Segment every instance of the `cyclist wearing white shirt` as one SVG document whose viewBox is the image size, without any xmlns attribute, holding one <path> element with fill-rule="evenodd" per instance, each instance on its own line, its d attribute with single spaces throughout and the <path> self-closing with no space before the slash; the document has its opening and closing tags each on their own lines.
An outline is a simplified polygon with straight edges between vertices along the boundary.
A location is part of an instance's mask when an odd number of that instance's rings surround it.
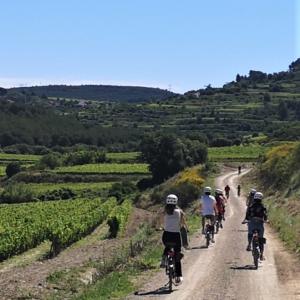
<svg viewBox="0 0 300 300">
<path fill-rule="evenodd" d="M 204 233 L 205 219 L 205 218 L 209 218 L 211 221 L 211 225 L 214 226 L 215 218 L 216 212 L 217 214 L 217 209 L 215 197 L 211 195 L 211 191 L 212 191 L 211 187 L 205 187 L 204 190 L 204 195 L 201 197 L 200 202 L 201 206 L 202 222 L 202 233 Z M 214 242 L 214 232 L 212 235 L 212 242 Z"/>
</svg>

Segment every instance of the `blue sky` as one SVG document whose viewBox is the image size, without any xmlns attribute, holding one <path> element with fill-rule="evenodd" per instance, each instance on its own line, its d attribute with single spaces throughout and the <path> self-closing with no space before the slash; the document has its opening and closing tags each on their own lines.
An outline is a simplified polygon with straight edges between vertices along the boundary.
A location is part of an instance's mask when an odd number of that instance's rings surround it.
<svg viewBox="0 0 300 300">
<path fill-rule="evenodd" d="M 0 26 L 0 86 L 8 87 L 13 86 L 49 84 L 84 84 L 88 83 L 151 86 L 171 89 L 178 92 L 201 88 L 208 84 L 219 86 L 234 79 L 237 73 L 247 74 L 250 69 L 275 72 L 287 69 L 290 62 L 300 56 L 300 30 L 300 0 L 210 0 L 188 0 L 184 1 L 166 0 L 51 0 L 46 1 L 34 0 L 1 1 Z"/>
</svg>

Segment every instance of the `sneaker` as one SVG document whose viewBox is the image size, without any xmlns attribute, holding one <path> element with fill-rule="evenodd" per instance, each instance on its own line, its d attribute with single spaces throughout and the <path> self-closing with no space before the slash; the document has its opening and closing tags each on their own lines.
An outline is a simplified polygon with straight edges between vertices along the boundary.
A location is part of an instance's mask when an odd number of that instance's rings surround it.
<svg viewBox="0 0 300 300">
<path fill-rule="evenodd" d="M 182 276 L 180 277 L 176 277 L 175 280 L 176 285 L 177 284 L 181 284 L 183 281 L 183 277 Z"/>
<path fill-rule="evenodd" d="M 251 246 L 252 245 L 248 245 L 246 249 L 246 251 L 252 251 Z"/>
<path fill-rule="evenodd" d="M 265 256 L 264 258 L 263 254 L 260 254 L 260 259 L 261 261 L 265 260 Z"/>
<path fill-rule="evenodd" d="M 215 241 L 212 237 L 211 242 L 214 243 L 215 243 Z"/>
</svg>

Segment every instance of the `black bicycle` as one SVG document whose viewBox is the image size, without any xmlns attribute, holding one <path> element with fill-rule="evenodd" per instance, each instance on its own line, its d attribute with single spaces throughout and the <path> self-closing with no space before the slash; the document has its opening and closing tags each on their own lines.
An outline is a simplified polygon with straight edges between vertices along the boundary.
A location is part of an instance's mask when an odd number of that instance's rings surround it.
<svg viewBox="0 0 300 300">
<path fill-rule="evenodd" d="M 167 254 L 166 263 L 166 275 L 168 276 L 169 280 L 167 285 L 170 292 L 172 292 L 173 286 L 173 281 L 175 278 L 175 254 L 176 256 L 174 249 L 175 243 L 168 243 L 168 245 L 166 246 L 170 247 L 170 249 Z"/>
<path fill-rule="evenodd" d="M 206 241 L 206 246 L 208 249 L 211 240 L 213 239 L 214 228 L 214 224 L 213 226 L 211 219 L 207 217 L 205 217 L 205 222 L 204 233 Z"/>
<path fill-rule="evenodd" d="M 215 233 L 217 234 L 219 232 L 219 228 L 223 228 L 222 221 L 223 217 L 222 214 L 219 213 L 216 217 L 215 226 Z"/>
<path fill-rule="evenodd" d="M 251 245 L 252 243 L 252 251 L 253 259 L 255 267 L 255 269 L 258 269 L 258 263 L 259 259 L 261 252 L 260 254 L 259 239 L 259 233 L 257 229 L 256 229 L 254 230 L 253 231 L 253 235 Z"/>
<path fill-rule="evenodd" d="M 251 239 L 252 251 L 253 260 L 255 268 L 256 269 L 258 269 L 258 265 L 259 259 L 261 255 L 260 246 L 260 241 L 259 243 L 260 238 L 259 237 L 259 231 L 258 229 L 254 229 L 252 233 L 252 241 Z M 243 221 L 242 224 L 250 223 L 249 222 L 249 221 Z M 266 243 L 266 239 L 264 237 L 263 239 L 263 243 Z"/>
</svg>

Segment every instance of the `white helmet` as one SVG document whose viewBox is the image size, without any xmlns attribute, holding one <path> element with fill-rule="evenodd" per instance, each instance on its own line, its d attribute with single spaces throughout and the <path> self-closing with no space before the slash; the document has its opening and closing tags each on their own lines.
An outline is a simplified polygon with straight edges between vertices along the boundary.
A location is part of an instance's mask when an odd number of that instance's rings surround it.
<svg viewBox="0 0 300 300">
<path fill-rule="evenodd" d="M 256 193 L 256 189 L 252 188 L 250 191 L 250 194 L 255 194 Z"/>
<path fill-rule="evenodd" d="M 211 193 L 212 190 L 211 187 L 208 186 L 204 188 L 204 193 Z"/>
<path fill-rule="evenodd" d="M 178 199 L 178 198 L 175 194 L 171 194 L 167 196 L 166 200 L 166 204 L 170 204 L 177 205 Z"/>
<path fill-rule="evenodd" d="M 223 194 L 223 190 L 218 188 L 216 189 L 215 190 L 216 194 L 220 194 L 219 195 Z"/>
<path fill-rule="evenodd" d="M 254 196 L 254 200 L 262 200 L 263 198 L 263 194 L 260 192 L 256 192 Z"/>
</svg>

